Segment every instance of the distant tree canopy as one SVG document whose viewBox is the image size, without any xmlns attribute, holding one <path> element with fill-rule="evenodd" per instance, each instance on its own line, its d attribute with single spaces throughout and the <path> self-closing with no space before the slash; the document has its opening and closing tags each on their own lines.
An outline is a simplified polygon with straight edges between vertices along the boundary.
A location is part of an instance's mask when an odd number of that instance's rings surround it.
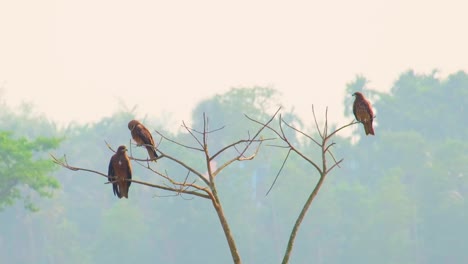
<svg viewBox="0 0 468 264">
<path fill-rule="evenodd" d="M 265 119 L 269 117 L 269 111 L 275 111 L 281 104 L 279 98 L 280 94 L 278 91 L 271 88 L 259 87 L 245 88 L 233 88 L 223 94 L 214 96 L 199 103 L 197 107 L 193 111 L 192 120 L 202 120 L 200 117 L 203 111 L 215 120 L 223 120 L 227 122 L 230 120 L 237 120 L 240 115 L 241 117 L 244 113 L 254 115 L 253 117 L 257 119 Z"/>
<path fill-rule="evenodd" d="M 247 135 L 252 128 L 258 125 L 245 118 L 245 114 L 256 120 L 267 120 L 278 108 L 282 106 L 281 101 L 281 93 L 273 88 L 261 87 L 250 87 L 232 88 L 226 93 L 213 96 L 199 103 L 193 111 L 192 117 L 194 127 L 200 127 L 204 124 L 201 124 L 203 113 L 208 116 L 210 129 L 216 129 L 224 127 L 230 131 L 229 135 L 222 133 L 215 135 L 222 142 L 230 141 L 229 136 L 234 137 L 241 135 Z M 284 119 L 300 127 L 302 126 L 300 118 L 291 111 L 283 109 L 282 114 Z M 268 135 L 268 130 L 264 132 Z"/>
<path fill-rule="evenodd" d="M 44 153 L 57 147 L 60 141 L 58 139 L 39 137 L 34 140 L 29 140 L 23 137 L 17 139 L 13 137 L 11 132 L 1 131 L 0 137 L 0 211 L 6 206 L 11 205 L 17 200 L 22 199 L 27 209 L 32 210 L 36 209 L 32 200 L 35 195 L 46 197 L 51 197 L 51 190 L 59 187 L 59 183 L 55 178 L 51 176 L 51 172 L 56 168 L 47 155 L 44 157 Z"/>
</svg>

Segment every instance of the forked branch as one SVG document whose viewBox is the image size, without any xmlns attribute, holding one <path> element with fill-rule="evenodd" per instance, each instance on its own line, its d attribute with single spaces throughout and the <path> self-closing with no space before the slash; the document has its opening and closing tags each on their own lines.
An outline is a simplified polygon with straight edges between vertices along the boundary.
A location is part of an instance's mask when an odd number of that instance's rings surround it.
<svg viewBox="0 0 468 264">
<path fill-rule="evenodd" d="M 288 263 L 293 248 L 297 233 L 312 203 L 319 192 L 329 172 L 331 171 L 342 163 L 343 159 L 337 161 L 330 148 L 336 144 L 327 142 L 340 131 L 345 128 L 358 123 L 359 122 L 353 121 L 346 125 L 340 127 L 330 133 L 328 126 L 328 107 L 325 112 L 325 121 L 322 128 L 320 126 L 313 106 L 311 107 L 315 125 L 315 129 L 318 135 L 319 139 L 316 139 L 285 121 L 280 114 L 278 128 L 274 128 L 261 122 L 248 117 L 247 118 L 256 123 L 261 124 L 276 134 L 282 141 L 285 145 L 280 147 L 288 148 L 288 152 L 267 194 L 268 195 L 282 172 L 291 152 L 295 153 L 314 167 L 317 172 L 319 179 L 306 201 L 301 211 L 298 216 L 292 229 L 282 262 L 284 264 Z M 288 137 L 285 132 L 285 128 L 289 129 L 303 136 L 311 141 L 317 146 L 321 159 L 319 163 L 314 161 L 300 150 Z M 332 157 L 333 162 L 330 166 L 327 162 L 327 153 Z"/>
</svg>

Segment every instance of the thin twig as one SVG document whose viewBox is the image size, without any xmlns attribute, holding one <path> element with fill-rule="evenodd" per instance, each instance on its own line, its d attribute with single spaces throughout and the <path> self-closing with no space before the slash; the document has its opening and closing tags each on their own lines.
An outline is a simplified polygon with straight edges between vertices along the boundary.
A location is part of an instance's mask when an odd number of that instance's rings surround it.
<svg viewBox="0 0 468 264">
<path fill-rule="evenodd" d="M 178 159 L 159 151 L 160 152 L 162 157 L 166 158 L 175 162 L 188 170 L 192 173 L 194 174 L 203 181 L 205 182 L 205 184 L 209 186 L 210 185 L 209 180 L 208 180 L 199 172 L 186 164 Z"/>
<path fill-rule="evenodd" d="M 323 138 L 327 138 L 328 130 L 328 107 L 327 105 L 325 112 L 325 123 L 324 127 L 323 131 L 324 130 L 322 134 L 323 134 Z"/>
<path fill-rule="evenodd" d="M 144 185 L 156 188 L 174 192 L 178 192 L 188 194 L 193 195 L 207 199 L 211 199 L 209 195 L 200 193 L 196 191 L 184 190 L 177 189 L 149 183 L 131 179 L 133 180 L 127 180 L 135 183 Z"/>
<path fill-rule="evenodd" d="M 265 126 L 265 124 L 252 118 L 247 115 L 244 116 L 251 121 L 260 125 L 264 126 L 274 133 L 281 139 L 283 139 L 281 134 L 275 130 L 275 129 L 268 125 Z M 278 112 L 280 109 L 279 107 Z"/>
<path fill-rule="evenodd" d="M 252 160 L 257 154 L 260 148 L 262 142 L 260 142 L 254 153 L 250 156 L 246 157 L 242 154 L 240 154 L 237 156 L 224 163 L 220 166 L 212 173 L 214 178 L 215 177 L 216 177 L 218 173 L 231 164 L 236 161 L 241 161 Z"/>
<path fill-rule="evenodd" d="M 170 142 L 185 148 L 199 151 L 203 151 L 203 150 L 199 148 L 186 145 L 180 143 L 165 136 L 161 133 L 158 131 L 154 131 L 164 139 Z"/>
<path fill-rule="evenodd" d="M 306 132 L 301 131 L 298 129 L 292 126 L 283 120 L 282 121 L 283 123 L 290 128 L 306 137 L 313 141 L 317 146 L 321 147 L 321 144 L 312 137 L 305 133 Z"/>
<path fill-rule="evenodd" d="M 312 111 L 314 119 L 315 125 L 316 125 L 316 129 L 318 132 L 321 138 L 324 138 L 320 130 L 317 120 L 314 108 L 314 105 L 312 105 Z"/>
<path fill-rule="evenodd" d="M 256 139 L 259 135 L 274 119 L 280 110 L 280 107 L 265 124 L 261 124 L 261 127 L 255 134 L 251 139 L 245 140 L 240 140 L 231 144 L 223 148 L 210 157 L 207 152 L 208 163 L 222 153 L 228 149 L 237 145 L 241 143 L 247 143 L 243 150 L 239 152 L 238 156 L 233 158 L 226 162 L 213 172 L 211 172 L 211 168 L 209 168 L 209 173 L 211 177 L 215 178 L 219 173 L 223 169 L 234 162 L 234 161 L 249 160 L 253 159 L 258 152 L 262 142 L 266 140 L 274 140 L 272 139 L 267 139 L 259 138 L 261 139 Z M 246 152 L 255 141 L 260 143 L 256 149 L 254 154 L 248 157 L 244 157 Z"/>
<path fill-rule="evenodd" d="M 269 140 L 274 140 L 274 138 L 269 138 L 267 139 L 259 139 L 255 140 L 251 139 L 247 139 L 239 140 L 226 146 L 222 148 L 209 158 L 210 160 L 210 161 L 214 159 L 219 155 L 228 149 L 236 146 L 237 145 L 242 143 L 257 142 L 261 143 L 261 142 Z M 239 151 L 238 150 L 239 155 L 242 155 L 243 152 Z"/>
<path fill-rule="evenodd" d="M 190 135 L 192 136 L 202 149 L 203 149 L 203 145 L 199 140 L 192 132 L 193 131 L 197 132 L 198 133 L 200 132 L 193 130 L 195 129 L 190 128 L 186 125 L 184 121 L 183 122 L 182 121 L 183 125 L 183 126 Z"/>
<path fill-rule="evenodd" d="M 202 187 L 196 184 L 195 185 L 195 180 L 191 183 L 187 183 L 185 179 L 185 181 L 181 183 L 181 182 L 174 181 L 171 177 L 167 176 L 167 172 L 164 174 L 148 166 L 148 167 L 143 165 L 139 162 L 136 163 L 143 167 L 144 167 L 152 172 L 168 181 L 175 186 L 191 187 L 198 190 L 203 191 L 208 193 L 209 191 L 206 187 Z M 187 179 L 191 172 L 189 169 L 187 172 L 186 179 Z"/>
<path fill-rule="evenodd" d="M 326 172 L 327 174 L 336 167 L 339 167 L 339 164 L 345 159 L 343 159 L 339 160 L 340 161 L 334 163 Z"/>
<path fill-rule="evenodd" d="M 330 155 L 334 161 L 336 164 L 337 162 L 337 161 L 335 157 L 329 148 L 330 147 L 334 144 L 336 143 L 333 143 L 327 147 L 328 150 L 327 151 Z M 340 168 L 341 168 L 339 165 L 337 166 Z"/>
<path fill-rule="evenodd" d="M 287 154 L 276 176 L 275 177 L 275 178 L 272 184 L 267 192 L 265 196 L 269 196 L 268 195 L 272 189 L 276 182 L 278 178 L 278 177 L 282 171 L 291 152 L 291 149 L 289 149 Z"/>
<path fill-rule="evenodd" d="M 338 132 L 343 129 L 350 126 L 355 124 L 359 124 L 360 122 L 353 120 L 354 121 L 350 121 L 352 122 L 339 128 L 334 131 L 330 134 L 328 135 L 327 139 L 330 138 Z"/>
</svg>

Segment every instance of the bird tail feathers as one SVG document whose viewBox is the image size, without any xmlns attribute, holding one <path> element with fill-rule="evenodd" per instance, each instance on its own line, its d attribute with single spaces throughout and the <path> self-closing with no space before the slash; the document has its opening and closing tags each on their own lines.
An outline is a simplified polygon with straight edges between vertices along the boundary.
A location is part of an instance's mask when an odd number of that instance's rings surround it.
<svg viewBox="0 0 468 264">
<path fill-rule="evenodd" d="M 158 156 L 155 149 L 151 146 L 146 146 L 150 159 L 156 162 L 156 160 L 153 160 L 158 157 Z"/>
<path fill-rule="evenodd" d="M 364 126 L 366 135 L 372 134 L 370 135 L 375 135 L 374 132 L 373 126 L 371 122 L 367 122 L 363 124 L 365 125 Z"/>
</svg>

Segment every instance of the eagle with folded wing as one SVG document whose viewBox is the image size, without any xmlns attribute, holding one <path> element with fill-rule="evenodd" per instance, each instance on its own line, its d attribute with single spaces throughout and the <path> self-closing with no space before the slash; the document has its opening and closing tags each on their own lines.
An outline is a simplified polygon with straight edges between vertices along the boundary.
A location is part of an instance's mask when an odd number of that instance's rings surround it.
<svg viewBox="0 0 468 264">
<path fill-rule="evenodd" d="M 362 93 L 358 92 L 356 92 L 352 95 L 355 96 L 355 100 L 353 106 L 353 112 L 355 116 L 356 119 L 363 124 L 365 131 L 366 135 L 374 135 L 374 131 L 372 123 L 373 121 L 374 115 L 370 102 L 364 97 Z"/>
<path fill-rule="evenodd" d="M 131 132 L 131 135 L 134 140 L 137 144 L 137 146 L 142 146 L 146 147 L 149 156 L 151 160 L 155 160 L 158 156 L 155 149 L 155 144 L 152 136 L 148 129 L 142 124 L 138 121 L 136 120 L 132 120 L 128 123 L 128 127 Z"/>
<path fill-rule="evenodd" d="M 113 189 L 114 195 L 118 196 L 119 199 L 123 197 L 128 198 L 128 193 L 131 182 L 126 180 L 132 180 L 132 169 L 130 161 L 127 155 L 127 150 L 126 146 L 122 145 L 118 149 L 116 153 L 112 156 L 109 163 L 108 174 L 108 178 L 109 182 L 112 182 Z"/>
</svg>

